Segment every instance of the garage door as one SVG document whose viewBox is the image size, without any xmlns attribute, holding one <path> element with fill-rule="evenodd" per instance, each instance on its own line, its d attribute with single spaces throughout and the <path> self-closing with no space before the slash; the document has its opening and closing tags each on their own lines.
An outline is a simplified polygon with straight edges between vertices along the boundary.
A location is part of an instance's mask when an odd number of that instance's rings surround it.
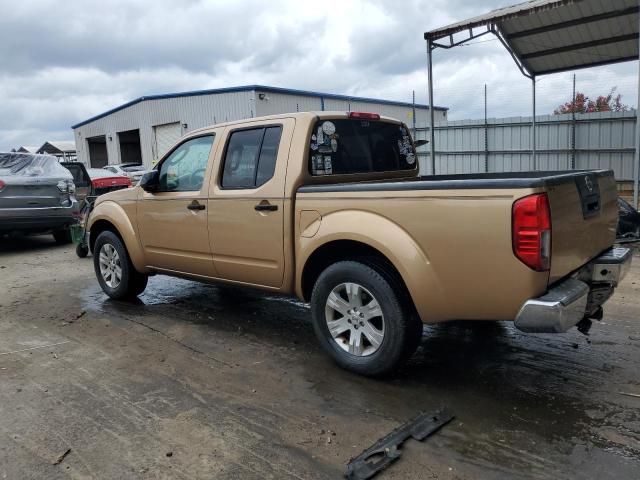
<svg viewBox="0 0 640 480">
<path fill-rule="evenodd" d="M 157 161 L 175 145 L 182 135 L 182 131 L 180 122 L 154 126 L 155 140 L 155 160 Z"/>
</svg>

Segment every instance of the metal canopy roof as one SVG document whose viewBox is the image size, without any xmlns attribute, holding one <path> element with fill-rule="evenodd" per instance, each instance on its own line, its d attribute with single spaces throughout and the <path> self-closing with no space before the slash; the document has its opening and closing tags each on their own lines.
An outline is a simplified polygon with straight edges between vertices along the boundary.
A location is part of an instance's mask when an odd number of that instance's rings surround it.
<svg viewBox="0 0 640 480">
<path fill-rule="evenodd" d="M 76 151 L 75 141 L 47 141 L 36 151 L 39 153 L 72 153 Z"/>
<path fill-rule="evenodd" d="M 638 59 L 640 50 L 639 35 L 640 28 L 639 7 L 640 0 L 531 0 L 523 3 L 499 9 L 467 20 L 427 32 L 423 35 L 427 43 L 429 104 L 433 104 L 433 86 L 432 51 L 437 48 L 449 49 L 461 45 L 488 34 L 494 34 L 508 51 L 523 74 L 532 80 L 532 147 L 533 169 L 536 169 L 536 147 L 535 76 Z M 636 126 L 636 151 L 634 161 L 634 205 L 638 205 L 640 193 L 640 108 L 638 108 Z M 435 174 L 434 114 L 430 111 L 430 148 L 431 172 Z"/>
<path fill-rule="evenodd" d="M 509 51 L 523 73 L 529 77 L 637 59 L 639 55 L 638 46 L 638 15 L 639 9 L 637 0 L 532 0 L 527 2 L 501 9 L 425 33 L 424 37 L 435 47 L 452 48 L 489 33 L 495 34 Z M 460 39 L 460 32 L 466 32 L 466 36 Z"/>
</svg>

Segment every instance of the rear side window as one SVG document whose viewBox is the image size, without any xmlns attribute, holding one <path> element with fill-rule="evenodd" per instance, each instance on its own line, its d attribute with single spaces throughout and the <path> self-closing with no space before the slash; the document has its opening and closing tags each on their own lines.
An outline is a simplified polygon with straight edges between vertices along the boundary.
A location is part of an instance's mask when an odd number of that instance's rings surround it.
<svg viewBox="0 0 640 480">
<path fill-rule="evenodd" d="M 310 146 L 310 170 L 313 175 L 327 175 L 412 170 L 416 168 L 416 153 L 406 126 L 376 120 L 340 119 L 338 120 L 322 120 L 317 122 L 312 134 Z"/>
<path fill-rule="evenodd" d="M 272 178 L 275 170 L 275 166 L 282 130 L 280 126 L 269 127 L 234 131 L 230 136 L 224 160 L 224 167 L 221 184 L 223 188 L 255 188 L 264 184 Z"/>
</svg>

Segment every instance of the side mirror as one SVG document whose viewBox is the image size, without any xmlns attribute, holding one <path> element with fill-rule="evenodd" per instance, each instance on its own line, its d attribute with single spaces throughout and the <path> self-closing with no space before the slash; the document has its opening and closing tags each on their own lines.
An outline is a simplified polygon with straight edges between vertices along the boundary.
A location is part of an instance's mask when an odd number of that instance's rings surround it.
<svg viewBox="0 0 640 480">
<path fill-rule="evenodd" d="M 152 170 L 152 171 L 145 173 L 142 177 L 139 184 L 146 192 L 152 193 L 157 191 L 159 187 L 159 172 L 156 170 Z"/>
<path fill-rule="evenodd" d="M 429 140 L 415 140 L 414 143 L 415 148 L 417 148 L 421 146 L 425 145 L 430 142 L 427 141 Z"/>
</svg>

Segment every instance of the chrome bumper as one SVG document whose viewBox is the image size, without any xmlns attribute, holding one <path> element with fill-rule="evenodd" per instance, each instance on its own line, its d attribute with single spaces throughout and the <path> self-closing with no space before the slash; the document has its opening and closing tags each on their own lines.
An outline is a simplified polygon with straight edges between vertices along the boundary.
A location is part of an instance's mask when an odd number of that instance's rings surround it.
<svg viewBox="0 0 640 480">
<path fill-rule="evenodd" d="M 518 313 L 514 322 L 516 327 L 523 331 L 531 333 L 559 333 L 564 332 L 574 326 L 582 320 L 596 314 L 600 307 L 611 295 L 614 289 L 627 274 L 631 264 L 632 250 L 624 248 L 613 248 L 590 262 L 569 278 L 561 282 L 549 290 L 545 295 L 525 302 Z"/>
</svg>

